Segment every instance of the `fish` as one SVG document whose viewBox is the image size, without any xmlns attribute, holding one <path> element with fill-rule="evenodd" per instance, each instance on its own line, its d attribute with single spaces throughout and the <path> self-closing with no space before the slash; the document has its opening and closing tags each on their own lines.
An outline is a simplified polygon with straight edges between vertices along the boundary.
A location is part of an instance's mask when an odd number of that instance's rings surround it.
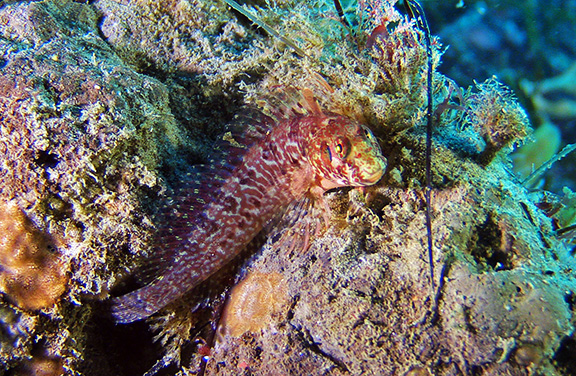
<svg viewBox="0 0 576 376">
<path fill-rule="evenodd" d="M 129 323 L 149 317 L 197 286 L 233 260 L 263 229 L 279 213 L 301 200 L 310 200 L 326 207 L 323 196 L 326 191 L 341 187 L 359 187 L 373 185 L 381 179 L 388 164 L 374 135 L 368 127 L 349 117 L 321 109 L 309 91 L 303 90 L 298 111 L 295 105 L 271 115 L 260 112 L 258 116 L 251 116 L 249 126 L 240 137 L 227 134 L 229 151 L 224 161 L 208 166 L 180 190 L 169 207 L 170 219 L 158 242 L 164 263 L 157 278 L 141 288 L 112 299 L 111 313 L 116 323 Z"/>
</svg>

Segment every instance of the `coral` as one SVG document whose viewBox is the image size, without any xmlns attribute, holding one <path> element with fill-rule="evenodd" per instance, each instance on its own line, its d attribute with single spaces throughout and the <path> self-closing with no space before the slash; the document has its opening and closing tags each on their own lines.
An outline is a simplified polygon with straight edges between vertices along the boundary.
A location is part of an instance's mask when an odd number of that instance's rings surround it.
<svg viewBox="0 0 576 376">
<path fill-rule="evenodd" d="M 287 297 L 284 291 L 284 281 L 281 274 L 274 272 L 270 273 L 257 272 L 251 273 L 231 290 L 230 295 L 222 316 L 221 332 L 225 335 L 229 335 L 233 337 L 238 337 L 248 331 L 253 332 L 257 332 L 264 328 L 271 320 L 271 316 L 286 304 Z"/>
<path fill-rule="evenodd" d="M 258 259 L 250 265 L 252 270 L 275 270 L 285 277 L 285 292 L 292 298 L 268 326 L 259 333 L 246 334 L 240 338 L 229 338 L 216 346 L 210 370 L 222 374 L 234 374 L 241 361 L 247 361 L 252 371 L 268 375 L 279 369 L 289 374 L 318 374 L 317 369 L 328 369 L 334 374 L 404 374 L 410 370 L 442 374 L 465 373 L 482 366 L 488 374 L 527 374 L 529 368 L 545 369 L 547 374 L 556 374 L 549 360 L 562 339 L 571 334 L 572 312 L 565 299 L 565 290 L 573 288 L 573 282 L 561 283 L 565 270 L 575 264 L 565 247 L 551 236 L 540 241 L 531 220 L 549 234 L 549 220 L 533 206 L 521 186 L 506 183 L 503 195 L 501 186 L 508 175 L 499 163 L 490 169 L 491 180 L 476 179 L 481 170 L 476 164 L 464 164 L 463 179 L 473 179 L 474 183 L 463 181 L 456 187 L 435 192 L 434 201 L 436 247 L 443 250 L 446 264 L 438 267 L 443 269 L 443 294 L 438 310 L 440 324 L 430 326 L 422 322 L 429 313 L 428 288 L 424 251 L 425 237 L 423 214 L 412 210 L 422 203 L 416 192 L 384 187 L 369 189 L 365 201 L 355 193 L 332 195 L 332 206 L 351 207 L 337 215 L 348 226 L 341 230 L 333 229 L 315 240 L 307 254 L 294 252 L 269 241 Z M 546 242 L 559 253 L 560 261 L 554 262 L 541 252 Z M 525 203 L 533 218 L 525 218 L 519 201 Z M 442 354 L 462 354 L 464 361 L 455 356 L 443 358 Z"/>
<path fill-rule="evenodd" d="M 227 13 L 222 11 L 227 4 L 216 1 L 175 1 L 143 2 L 137 6 L 125 5 L 113 0 L 101 0 L 96 2 L 95 6 L 104 16 L 101 28 L 103 34 L 114 47 L 120 57 L 128 63 L 134 65 L 141 71 L 153 71 L 167 73 L 178 72 L 201 76 L 210 83 L 203 90 L 217 92 L 229 86 L 247 71 L 258 71 L 259 67 L 271 60 L 276 55 L 269 49 L 258 43 L 259 39 L 252 30 L 230 19 Z M 148 23 L 154 27 L 141 27 L 143 22 Z M 242 58 L 238 59 L 238 51 L 242 52 Z"/>
<path fill-rule="evenodd" d="M 441 70 L 461 85 L 468 85 L 472 82 L 480 82 L 495 74 L 499 80 L 517 92 L 519 99 L 529 116 L 535 129 L 546 123 L 552 123 L 560 129 L 565 143 L 572 143 L 576 135 L 573 125 L 575 109 L 573 82 L 575 78 L 576 40 L 563 30 L 574 29 L 575 4 L 554 0 L 548 2 L 536 1 L 519 5 L 515 2 L 486 0 L 455 8 L 453 4 L 445 3 L 422 2 L 429 17 L 429 23 L 434 26 L 445 44 L 451 46 L 444 52 Z M 559 194 L 565 185 L 575 186 L 576 164 L 573 156 L 555 164 L 552 170 L 536 182 L 541 187 Z"/>
<path fill-rule="evenodd" d="M 465 101 L 467 106 L 465 123 L 476 127 L 486 143 L 486 147 L 479 159 L 484 163 L 489 163 L 498 151 L 514 142 L 523 140 L 528 134 L 529 125 L 528 118 L 525 112 L 515 100 L 510 90 L 500 84 L 494 77 L 482 83 L 476 85 L 477 93 L 472 93 L 466 96 Z"/>
<path fill-rule="evenodd" d="M 30 353 L 32 345 L 32 336 L 37 326 L 38 319 L 16 311 L 10 307 L 3 305 L 0 308 L 0 324 L 2 329 L 0 337 L 0 363 L 5 368 L 12 364 L 16 364 L 23 359 L 27 357 Z"/>
<path fill-rule="evenodd" d="M 2 272 L 0 276 L 0 290 L 6 294 L 9 299 L 23 309 L 33 310 L 53 306 L 66 289 L 69 265 L 59 252 L 54 242 L 45 234 L 36 229 L 22 211 L 14 204 L 5 204 L 0 207 L 0 268 Z"/>
</svg>

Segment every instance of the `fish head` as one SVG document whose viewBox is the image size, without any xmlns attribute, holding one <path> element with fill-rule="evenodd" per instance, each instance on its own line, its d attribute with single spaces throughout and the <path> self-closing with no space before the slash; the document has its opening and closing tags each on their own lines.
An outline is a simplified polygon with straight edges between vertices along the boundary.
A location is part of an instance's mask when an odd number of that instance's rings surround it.
<svg viewBox="0 0 576 376">
<path fill-rule="evenodd" d="M 387 162 L 375 137 L 369 128 L 349 118 L 339 115 L 331 115 L 319 120 L 315 132 L 310 135 L 307 155 L 316 176 L 316 184 L 326 190 L 338 187 L 351 186 L 368 186 L 377 183 L 384 173 Z"/>
</svg>

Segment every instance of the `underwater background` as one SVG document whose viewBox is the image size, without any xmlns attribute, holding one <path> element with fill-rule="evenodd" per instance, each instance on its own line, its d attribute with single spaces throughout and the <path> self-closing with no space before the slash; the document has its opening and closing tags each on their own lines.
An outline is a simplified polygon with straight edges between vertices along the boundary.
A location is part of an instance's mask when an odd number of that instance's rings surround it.
<svg viewBox="0 0 576 376">
<path fill-rule="evenodd" d="M 576 138 L 576 1 L 421 1 L 432 36 L 434 123 L 432 155 L 432 266 L 427 253 L 426 212 L 426 121 L 428 56 L 422 27 L 403 4 L 392 0 L 342 1 L 340 15 L 335 1 L 247 1 L 240 12 L 221 0 L 0 1 L 0 375 L 547 375 L 576 375 L 576 193 L 576 153 L 568 153 Z M 366 124 L 377 138 L 388 163 L 382 180 L 371 187 L 334 189 L 325 195 L 329 216 L 295 203 L 262 233 L 235 262 L 146 320 L 123 325 L 110 318 L 110 299 L 138 288 L 162 271 L 166 261 L 153 265 L 159 246 L 156 234 L 170 228 L 170 220 L 160 221 L 162 212 L 196 165 L 214 163 L 214 145 L 227 137 L 226 132 L 249 108 L 269 115 L 286 104 L 288 93 L 310 90 L 322 111 L 340 114 Z M 552 159 L 549 168 L 532 173 Z"/>
<path fill-rule="evenodd" d="M 503 1 L 488 1 L 466 2 L 455 7 L 453 2 L 441 2 L 429 1 L 423 3 L 434 31 L 449 48 L 443 56 L 443 62 L 439 69 L 462 86 L 469 86 L 474 80 L 479 81 L 494 75 L 512 89 L 529 115 L 533 128 L 543 128 L 535 133 L 536 140 L 547 139 L 536 149 L 545 152 L 556 153 L 559 147 L 573 143 L 575 138 L 574 76 L 576 69 L 574 59 L 576 48 L 574 39 L 570 35 L 576 28 L 574 21 L 576 4 L 572 1 L 553 1 L 545 3 L 534 1 L 520 3 Z M 550 173 L 540 182 L 546 190 L 561 192 L 564 186 L 574 188 L 574 155 L 553 165 Z M 526 173 L 523 156 L 513 156 L 513 160 L 521 162 L 515 166 L 516 171 Z"/>
</svg>

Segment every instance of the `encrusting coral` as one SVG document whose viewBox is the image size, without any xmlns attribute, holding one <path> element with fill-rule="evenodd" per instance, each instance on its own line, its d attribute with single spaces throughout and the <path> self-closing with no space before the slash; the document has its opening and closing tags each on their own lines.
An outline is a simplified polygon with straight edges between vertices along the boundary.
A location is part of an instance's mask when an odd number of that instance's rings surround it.
<svg viewBox="0 0 576 376">
<path fill-rule="evenodd" d="M 124 64 L 98 35 L 96 14 L 90 6 L 64 1 L 4 5 L 0 8 L 2 67 L 0 78 L 0 106 L 2 113 L 0 133 L 0 196 L 3 226 L 21 231 L 2 236 L 5 242 L 2 276 L 5 289 L 12 289 L 14 272 L 25 279 L 50 282 L 35 294 L 25 289 L 22 299 L 9 290 L 2 304 L 3 317 L 1 335 L 0 359 L 3 367 L 11 367 L 28 358 L 43 342 L 49 358 L 60 358 L 68 373 L 78 365 L 86 316 L 93 310 L 88 305 L 78 306 L 84 298 L 105 293 L 114 281 L 111 271 L 114 263 L 107 265 L 107 254 L 123 248 L 127 253 L 141 251 L 151 224 L 137 197 L 158 194 L 157 175 L 152 173 L 184 139 L 183 132 L 175 128 L 169 111 L 167 90 L 156 80 L 138 74 Z M 18 304 L 28 309 L 52 306 L 62 294 L 62 299 L 43 313 L 19 311 Z M 31 239 L 26 244 L 28 251 L 13 255 L 19 239 Z M 48 242 L 49 238 L 57 248 L 53 253 L 43 248 Z M 24 280 L 27 289 L 35 286 L 35 282 Z M 22 228 L 30 230 L 22 235 Z"/>
<path fill-rule="evenodd" d="M 2 271 L 0 275 L 0 290 L 12 301 L 20 307 L 29 310 L 33 310 L 53 306 L 66 289 L 68 280 L 68 263 L 59 252 L 54 241 L 34 227 L 30 221 L 20 209 L 14 204 L 4 203 L 0 208 L 0 267 Z"/>
<path fill-rule="evenodd" d="M 0 75 L 0 105 L 3 115 L 0 137 L 0 199 L 22 210 L 31 231 L 41 239 L 53 239 L 70 275 L 64 291 L 38 311 L 20 309 L 8 292 L 0 303 L 0 362 L 10 372 L 41 367 L 43 359 L 66 374 L 121 375 L 161 372 L 182 375 L 195 374 L 205 365 L 205 374 L 411 374 L 560 375 L 576 369 L 568 354 L 574 343 L 575 260 L 554 230 L 554 222 L 509 171 L 508 146 L 521 141 L 528 131 L 524 113 L 505 87 L 490 80 L 456 99 L 454 83 L 434 70 L 433 79 L 434 102 L 443 106 L 434 116 L 432 179 L 433 253 L 437 291 L 432 293 L 426 247 L 424 180 L 427 55 L 421 31 L 394 8 L 395 1 L 362 2 L 356 14 L 347 14 L 355 30 L 338 23 L 331 4 L 283 1 L 250 10 L 308 54 L 303 58 L 250 26 L 222 2 L 208 0 L 123 2 L 103 0 L 87 4 L 68 1 L 13 3 L 0 8 L 2 67 Z M 389 163 L 383 178 L 374 187 L 330 190 L 324 198 L 330 210 L 319 228 L 305 206 L 290 207 L 285 217 L 271 225 L 268 238 L 250 245 L 253 256 L 244 258 L 153 315 L 147 322 L 117 326 L 108 321 L 107 299 L 137 288 L 140 281 L 130 281 L 127 274 L 150 270 L 156 227 L 166 226 L 155 215 L 193 164 L 209 162 L 211 146 L 246 103 L 266 113 L 281 108 L 286 91 L 308 89 L 322 109 L 359 120 L 374 132 Z M 439 65 L 441 46 L 433 37 L 433 69 Z M 209 321 L 222 326 L 212 342 Z M 228 304 L 222 296 L 237 281 Z"/>
<path fill-rule="evenodd" d="M 221 332 L 225 335 L 229 335 L 234 337 L 238 337 L 247 332 L 258 332 L 271 322 L 271 316 L 278 311 L 286 303 L 287 295 L 284 289 L 284 283 L 282 275 L 276 272 L 268 273 L 257 272 L 249 274 L 231 290 L 229 299 L 224 310 L 221 322 Z"/>
</svg>

